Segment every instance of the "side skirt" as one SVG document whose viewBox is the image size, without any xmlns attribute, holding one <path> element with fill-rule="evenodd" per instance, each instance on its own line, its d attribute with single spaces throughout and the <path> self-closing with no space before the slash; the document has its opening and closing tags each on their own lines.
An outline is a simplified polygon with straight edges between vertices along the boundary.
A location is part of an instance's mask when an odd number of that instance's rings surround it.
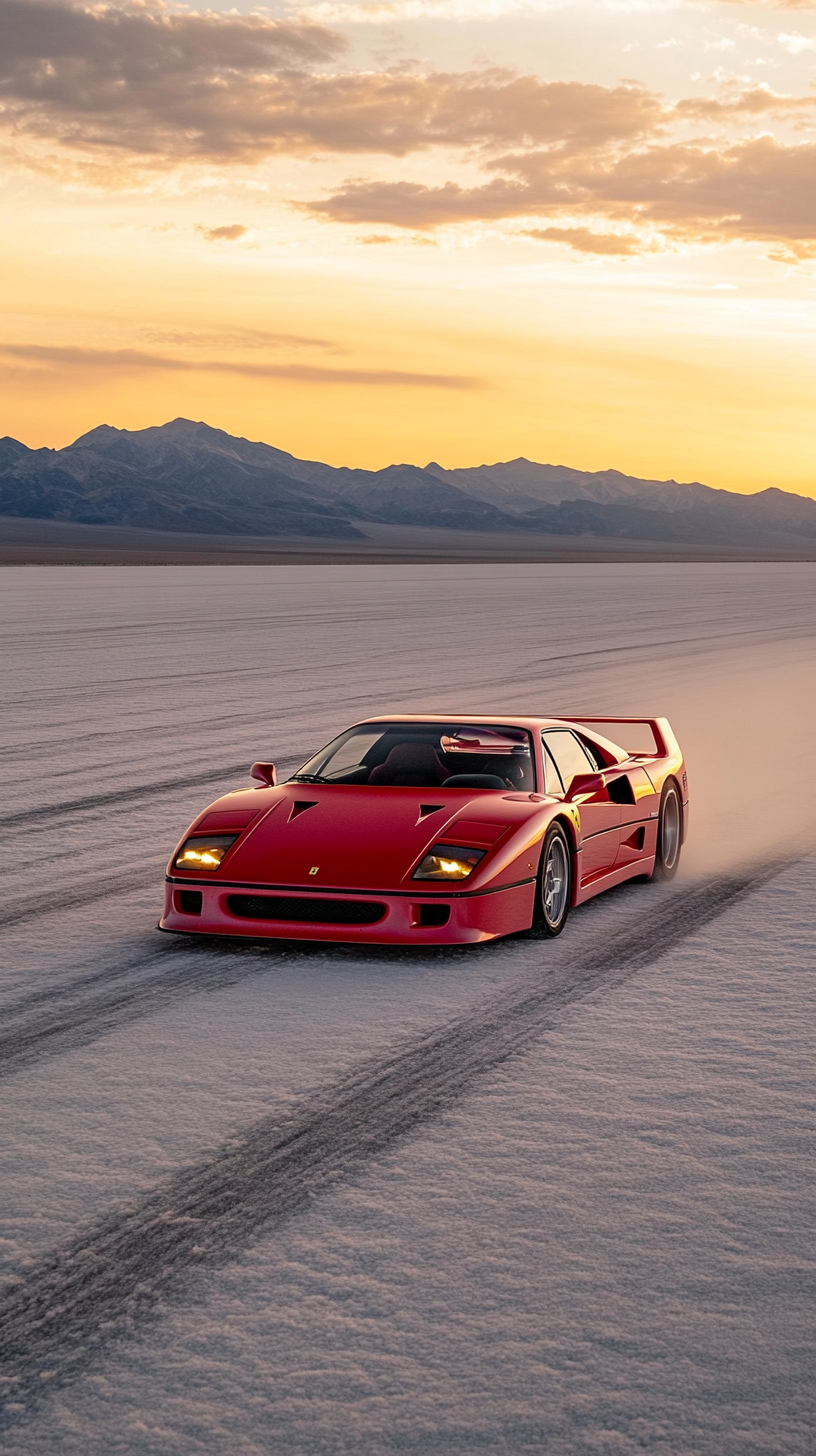
<svg viewBox="0 0 816 1456">
<path fill-rule="evenodd" d="M 618 868 L 584 886 L 579 886 L 573 904 L 579 905 L 608 889 L 612 888 L 630 879 L 651 874 L 654 867 L 655 856 L 646 856 L 640 860 Z"/>
</svg>

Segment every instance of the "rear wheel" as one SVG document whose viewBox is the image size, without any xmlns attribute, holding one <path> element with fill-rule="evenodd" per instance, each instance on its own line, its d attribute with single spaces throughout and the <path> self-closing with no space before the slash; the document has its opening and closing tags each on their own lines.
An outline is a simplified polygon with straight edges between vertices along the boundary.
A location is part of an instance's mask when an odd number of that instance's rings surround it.
<svg viewBox="0 0 816 1456">
<path fill-rule="evenodd" d="M 681 842 L 682 812 L 679 791 L 675 782 L 671 780 L 664 786 L 660 807 L 658 823 L 656 860 L 652 877 L 655 880 L 670 880 L 676 875 L 680 860 Z"/>
<path fill-rule="evenodd" d="M 536 907 L 533 929 L 548 936 L 555 936 L 561 933 L 567 920 L 570 906 L 572 882 L 572 858 L 565 832 L 558 824 L 553 824 L 545 837 L 541 855 L 536 893 Z"/>
</svg>

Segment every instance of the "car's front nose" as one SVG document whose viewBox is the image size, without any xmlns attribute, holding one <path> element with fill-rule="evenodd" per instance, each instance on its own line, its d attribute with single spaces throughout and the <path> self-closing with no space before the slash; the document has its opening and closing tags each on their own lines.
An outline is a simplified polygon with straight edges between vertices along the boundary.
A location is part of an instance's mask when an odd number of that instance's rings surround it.
<svg viewBox="0 0 816 1456">
<path fill-rule="evenodd" d="M 528 847 L 530 804 L 527 796 L 477 796 L 466 790 L 433 793 L 404 788 L 289 783 L 281 787 L 272 806 L 227 847 L 217 867 L 208 869 L 203 856 L 215 857 L 219 847 L 192 844 L 203 825 L 198 822 L 188 850 L 170 864 L 163 929 L 221 935 L 382 943 L 450 943 L 478 941 L 529 927 L 531 921 L 535 866 Z M 521 825 L 526 833 L 522 843 L 513 834 Z"/>
<path fill-rule="evenodd" d="M 420 884 L 406 893 L 314 891 L 246 885 L 180 882 L 168 879 L 161 930 L 254 939 L 277 939 L 409 945 L 475 943 L 527 929 L 532 919 L 534 884 L 529 882 L 490 893 L 441 893 L 437 888 L 429 895 Z"/>
</svg>

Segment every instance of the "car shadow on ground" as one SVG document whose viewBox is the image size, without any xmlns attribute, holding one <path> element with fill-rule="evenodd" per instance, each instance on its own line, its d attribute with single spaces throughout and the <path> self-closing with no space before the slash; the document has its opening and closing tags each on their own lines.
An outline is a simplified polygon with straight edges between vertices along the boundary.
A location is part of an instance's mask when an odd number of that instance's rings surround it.
<svg viewBox="0 0 816 1456">
<path fill-rule="evenodd" d="M 438 963 L 458 962 L 476 955 L 497 954 L 505 948 L 524 943 L 552 944 L 558 939 L 534 930 L 524 930 L 486 941 L 459 945 L 420 943 L 413 945 L 392 945 L 347 941 L 321 941 L 282 937 L 222 936 L 190 932 L 162 931 L 176 951 L 181 945 L 210 956 L 240 958 L 249 954 L 256 958 L 260 955 L 272 961 L 297 955 L 305 960 L 335 960 L 342 965 L 350 960 L 389 963 L 415 962 L 420 957 Z M 567 944 L 571 929 L 586 928 L 602 909 L 627 903 L 658 887 L 653 883 L 630 880 L 572 909 L 563 936 Z"/>
</svg>

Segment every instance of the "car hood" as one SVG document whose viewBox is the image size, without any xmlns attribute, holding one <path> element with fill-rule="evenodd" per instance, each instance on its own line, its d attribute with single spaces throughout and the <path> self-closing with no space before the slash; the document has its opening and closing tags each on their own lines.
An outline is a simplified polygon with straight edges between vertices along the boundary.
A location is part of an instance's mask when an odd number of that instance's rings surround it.
<svg viewBox="0 0 816 1456">
<path fill-rule="evenodd" d="M 382 890 L 405 888 L 415 865 L 438 839 L 489 849 L 503 840 L 511 829 L 527 819 L 536 806 L 527 795 L 476 794 L 467 791 L 345 785 L 287 784 L 273 791 L 275 801 L 258 806 L 264 813 L 246 828 L 223 862 L 223 880 L 314 888 Z M 229 813 L 229 798 L 212 805 L 202 824 L 213 814 Z M 421 890 L 447 888 L 431 882 Z M 484 878 L 477 870 L 473 878 Z"/>
</svg>

